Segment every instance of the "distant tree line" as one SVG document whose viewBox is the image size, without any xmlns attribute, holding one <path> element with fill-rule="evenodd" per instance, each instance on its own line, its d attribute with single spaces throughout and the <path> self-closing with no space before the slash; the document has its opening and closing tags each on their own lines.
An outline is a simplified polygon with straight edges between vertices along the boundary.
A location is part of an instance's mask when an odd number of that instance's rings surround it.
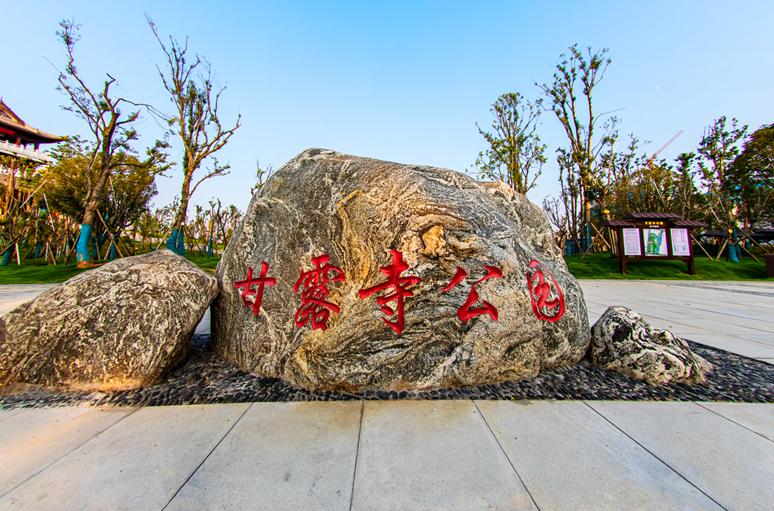
<svg viewBox="0 0 774 511">
<path fill-rule="evenodd" d="M 543 206 L 558 231 L 561 243 L 569 248 L 568 252 L 603 250 L 608 247 L 602 225 L 606 218 L 619 218 L 633 212 L 677 213 L 687 219 L 700 220 L 721 233 L 748 232 L 756 226 L 770 225 L 774 219 L 774 123 L 751 132 L 735 118 L 720 117 L 708 125 L 694 152 L 682 153 L 672 162 L 644 153 L 640 139 L 633 135 L 622 138 L 619 132 L 620 119 L 611 112 L 599 112 L 594 108 L 595 89 L 603 79 L 612 61 L 607 50 L 581 49 L 574 44 L 559 59 L 550 82 L 536 84 L 541 96 L 534 101 L 525 100 L 520 93 L 511 92 L 501 95 L 490 107 L 494 118 L 489 130 L 478 128 L 488 147 L 478 155 L 475 165 L 482 178 L 502 181 L 523 195 L 534 187 L 547 159 L 538 131 L 541 114 L 548 112 L 559 122 L 566 136 L 566 145 L 556 150 L 560 196 L 543 199 Z"/>
</svg>

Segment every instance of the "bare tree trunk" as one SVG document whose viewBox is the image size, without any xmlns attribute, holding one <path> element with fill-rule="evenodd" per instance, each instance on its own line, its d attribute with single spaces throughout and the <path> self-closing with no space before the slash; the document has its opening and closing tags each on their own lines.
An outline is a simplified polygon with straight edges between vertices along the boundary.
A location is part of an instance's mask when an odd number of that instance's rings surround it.
<svg viewBox="0 0 774 511">
<path fill-rule="evenodd" d="M 167 241 L 167 248 L 180 255 L 186 256 L 185 243 L 185 225 L 187 214 L 187 209 L 190 198 L 190 189 L 192 172 L 190 172 L 186 161 L 183 166 L 186 172 L 181 189 L 181 200 L 173 222 L 171 234 Z"/>
<path fill-rule="evenodd" d="M 103 158 L 103 162 L 99 177 L 93 188 L 90 191 L 80 228 L 80 233 L 76 247 L 76 256 L 77 266 L 81 268 L 90 266 L 90 258 L 88 243 L 93 231 L 93 226 L 97 210 L 100 206 L 102 195 L 110 173 L 109 163 L 105 163 L 106 158 Z"/>
</svg>

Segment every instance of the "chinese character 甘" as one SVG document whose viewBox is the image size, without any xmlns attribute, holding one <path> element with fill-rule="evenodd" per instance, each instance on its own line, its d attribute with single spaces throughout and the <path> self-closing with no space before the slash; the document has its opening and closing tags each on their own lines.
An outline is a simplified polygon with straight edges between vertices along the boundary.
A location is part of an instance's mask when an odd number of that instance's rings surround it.
<svg viewBox="0 0 774 511">
<path fill-rule="evenodd" d="M 248 267 L 246 279 L 241 281 L 234 282 L 234 288 L 241 289 L 241 298 L 244 305 L 253 309 L 254 316 L 258 316 L 261 307 L 264 289 L 265 286 L 272 286 L 276 285 L 276 279 L 272 277 L 268 277 L 269 264 L 262 261 L 261 264 L 260 276 L 253 279 L 253 271 L 252 267 Z"/>
</svg>

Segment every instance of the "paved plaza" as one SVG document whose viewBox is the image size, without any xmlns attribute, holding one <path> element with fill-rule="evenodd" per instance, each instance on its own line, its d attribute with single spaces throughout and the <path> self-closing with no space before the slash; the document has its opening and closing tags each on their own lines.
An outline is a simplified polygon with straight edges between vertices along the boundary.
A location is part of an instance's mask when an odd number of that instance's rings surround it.
<svg viewBox="0 0 774 511">
<path fill-rule="evenodd" d="M 774 404 L 578 401 L 459 401 L 374 401 L 228 404 L 129 408 L 74 407 L 0 410 L 0 510 L 138 509 L 330 510 L 415 509 L 590 509 L 772 509 L 774 487 Z M 658 327 L 668 327 L 680 336 L 772 363 L 774 359 L 774 283 L 582 281 L 592 322 L 611 304 L 629 305 Z M 42 291 L 42 286 L 0 286 L 0 314 Z"/>
<path fill-rule="evenodd" d="M 677 281 L 581 280 L 591 322 L 595 321 L 609 305 L 623 305 L 638 311 L 654 326 L 670 330 L 677 335 L 700 343 L 774 364 L 774 281 L 749 282 Z"/>
</svg>

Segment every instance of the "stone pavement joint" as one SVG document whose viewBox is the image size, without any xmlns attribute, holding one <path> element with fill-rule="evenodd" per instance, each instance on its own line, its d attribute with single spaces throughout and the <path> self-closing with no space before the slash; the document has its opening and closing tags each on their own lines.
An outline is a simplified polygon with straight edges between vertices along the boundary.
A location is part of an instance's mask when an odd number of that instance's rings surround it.
<svg viewBox="0 0 774 511">
<path fill-rule="evenodd" d="M 219 441 L 213 447 L 202 460 L 199 464 L 188 476 L 175 492 L 174 494 L 164 506 L 162 510 L 165 510 L 188 482 L 196 473 L 222 442 L 231 432 L 253 405 L 250 404 L 242 413 L 239 417 L 225 433 Z"/>
<path fill-rule="evenodd" d="M 540 507 L 532 494 L 528 486 L 519 473 L 510 457 L 503 447 L 500 441 L 495 434 L 483 413 L 481 411 L 477 403 L 473 400 L 471 400 L 493 438 L 508 461 L 516 476 L 524 487 L 532 502 L 539 511 Z"/>
<path fill-rule="evenodd" d="M 357 474 L 357 459 L 359 455 L 360 449 L 360 445 L 362 429 L 362 425 L 364 408 L 365 403 L 361 399 L 360 416 L 358 429 L 358 433 L 356 449 L 351 488 L 350 495 L 349 504 L 348 509 L 351 511 L 353 502 L 355 486 L 355 482 Z"/>
<path fill-rule="evenodd" d="M 749 428 L 743 424 L 731 418 L 726 416 L 719 412 L 701 403 L 695 403 L 700 406 L 706 410 L 713 413 L 719 417 L 721 417 L 728 421 L 733 423 L 740 427 L 745 429 L 751 433 L 753 433 L 766 440 L 770 442 L 774 443 L 774 440 L 759 432 Z"/>
<path fill-rule="evenodd" d="M 91 441 L 121 421 L 125 419 L 140 409 L 141 408 L 134 408 L 116 420 L 109 423 L 102 429 L 93 433 L 93 435 L 88 437 L 74 445 L 74 446 L 65 452 L 52 458 L 49 462 L 36 469 L 35 471 L 7 490 L 0 494 L 0 499 L 1 499 L 44 471 L 54 464 L 65 458 L 82 447 L 87 443 Z"/>
<path fill-rule="evenodd" d="M 774 499 L 774 488 L 770 483 L 774 478 L 774 445 L 766 439 L 693 403 L 677 402 L 655 402 L 651 403 L 600 401 L 591 405 L 600 413 L 656 456 L 672 467 L 688 480 L 726 508 L 750 510 L 768 510 Z M 759 406 L 747 406 L 736 409 L 770 417 L 766 424 L 771 425 L 772 404 L 763 404 Z"/>
<path fill-rule="evenodd" d="M 85 440 L 64 457 L 56 446 L 70 443 L 67 434 L 43 445 L 52 455 L 37 470 L 0 499 L 0 509 L 34 508 L 42 510 L 99 509 L 207 509 L 214 508 L 267 509 L 533 509 L 716 508 L 765 509 L 774 492 L 766 483 L 774 476 L 774 445 L 763 433 L 774 430 L 774 404 L 544 401 L 363 401 L 347 402 L 266 403 L 142 408 Z M 26 409 L 0 422 L 0 466 L 18 467 L 24 452 L 8 450 L 18 439 L 6 434 L 13 423 L 19 425 L 45 415 L 47 409 Z M 79 418 L 72 415 L 51 426 L 75 434 L 68 425 Z M 5 473 L 0 484 L 13 479 L 14 473 Z M 20 447 L 36 446 L 34 437 Z"/>
<path fill-rule="evenodd" d="M 695 484 L 676 469 L 653 452 L 628 433 L 597 410 L 588 402 L 583 403 L 605 420 L 640 447 L 673 472 L 699 491 L 709 499 L 723 509 L 727 509 L 704 490 Z"/>
</svg>

